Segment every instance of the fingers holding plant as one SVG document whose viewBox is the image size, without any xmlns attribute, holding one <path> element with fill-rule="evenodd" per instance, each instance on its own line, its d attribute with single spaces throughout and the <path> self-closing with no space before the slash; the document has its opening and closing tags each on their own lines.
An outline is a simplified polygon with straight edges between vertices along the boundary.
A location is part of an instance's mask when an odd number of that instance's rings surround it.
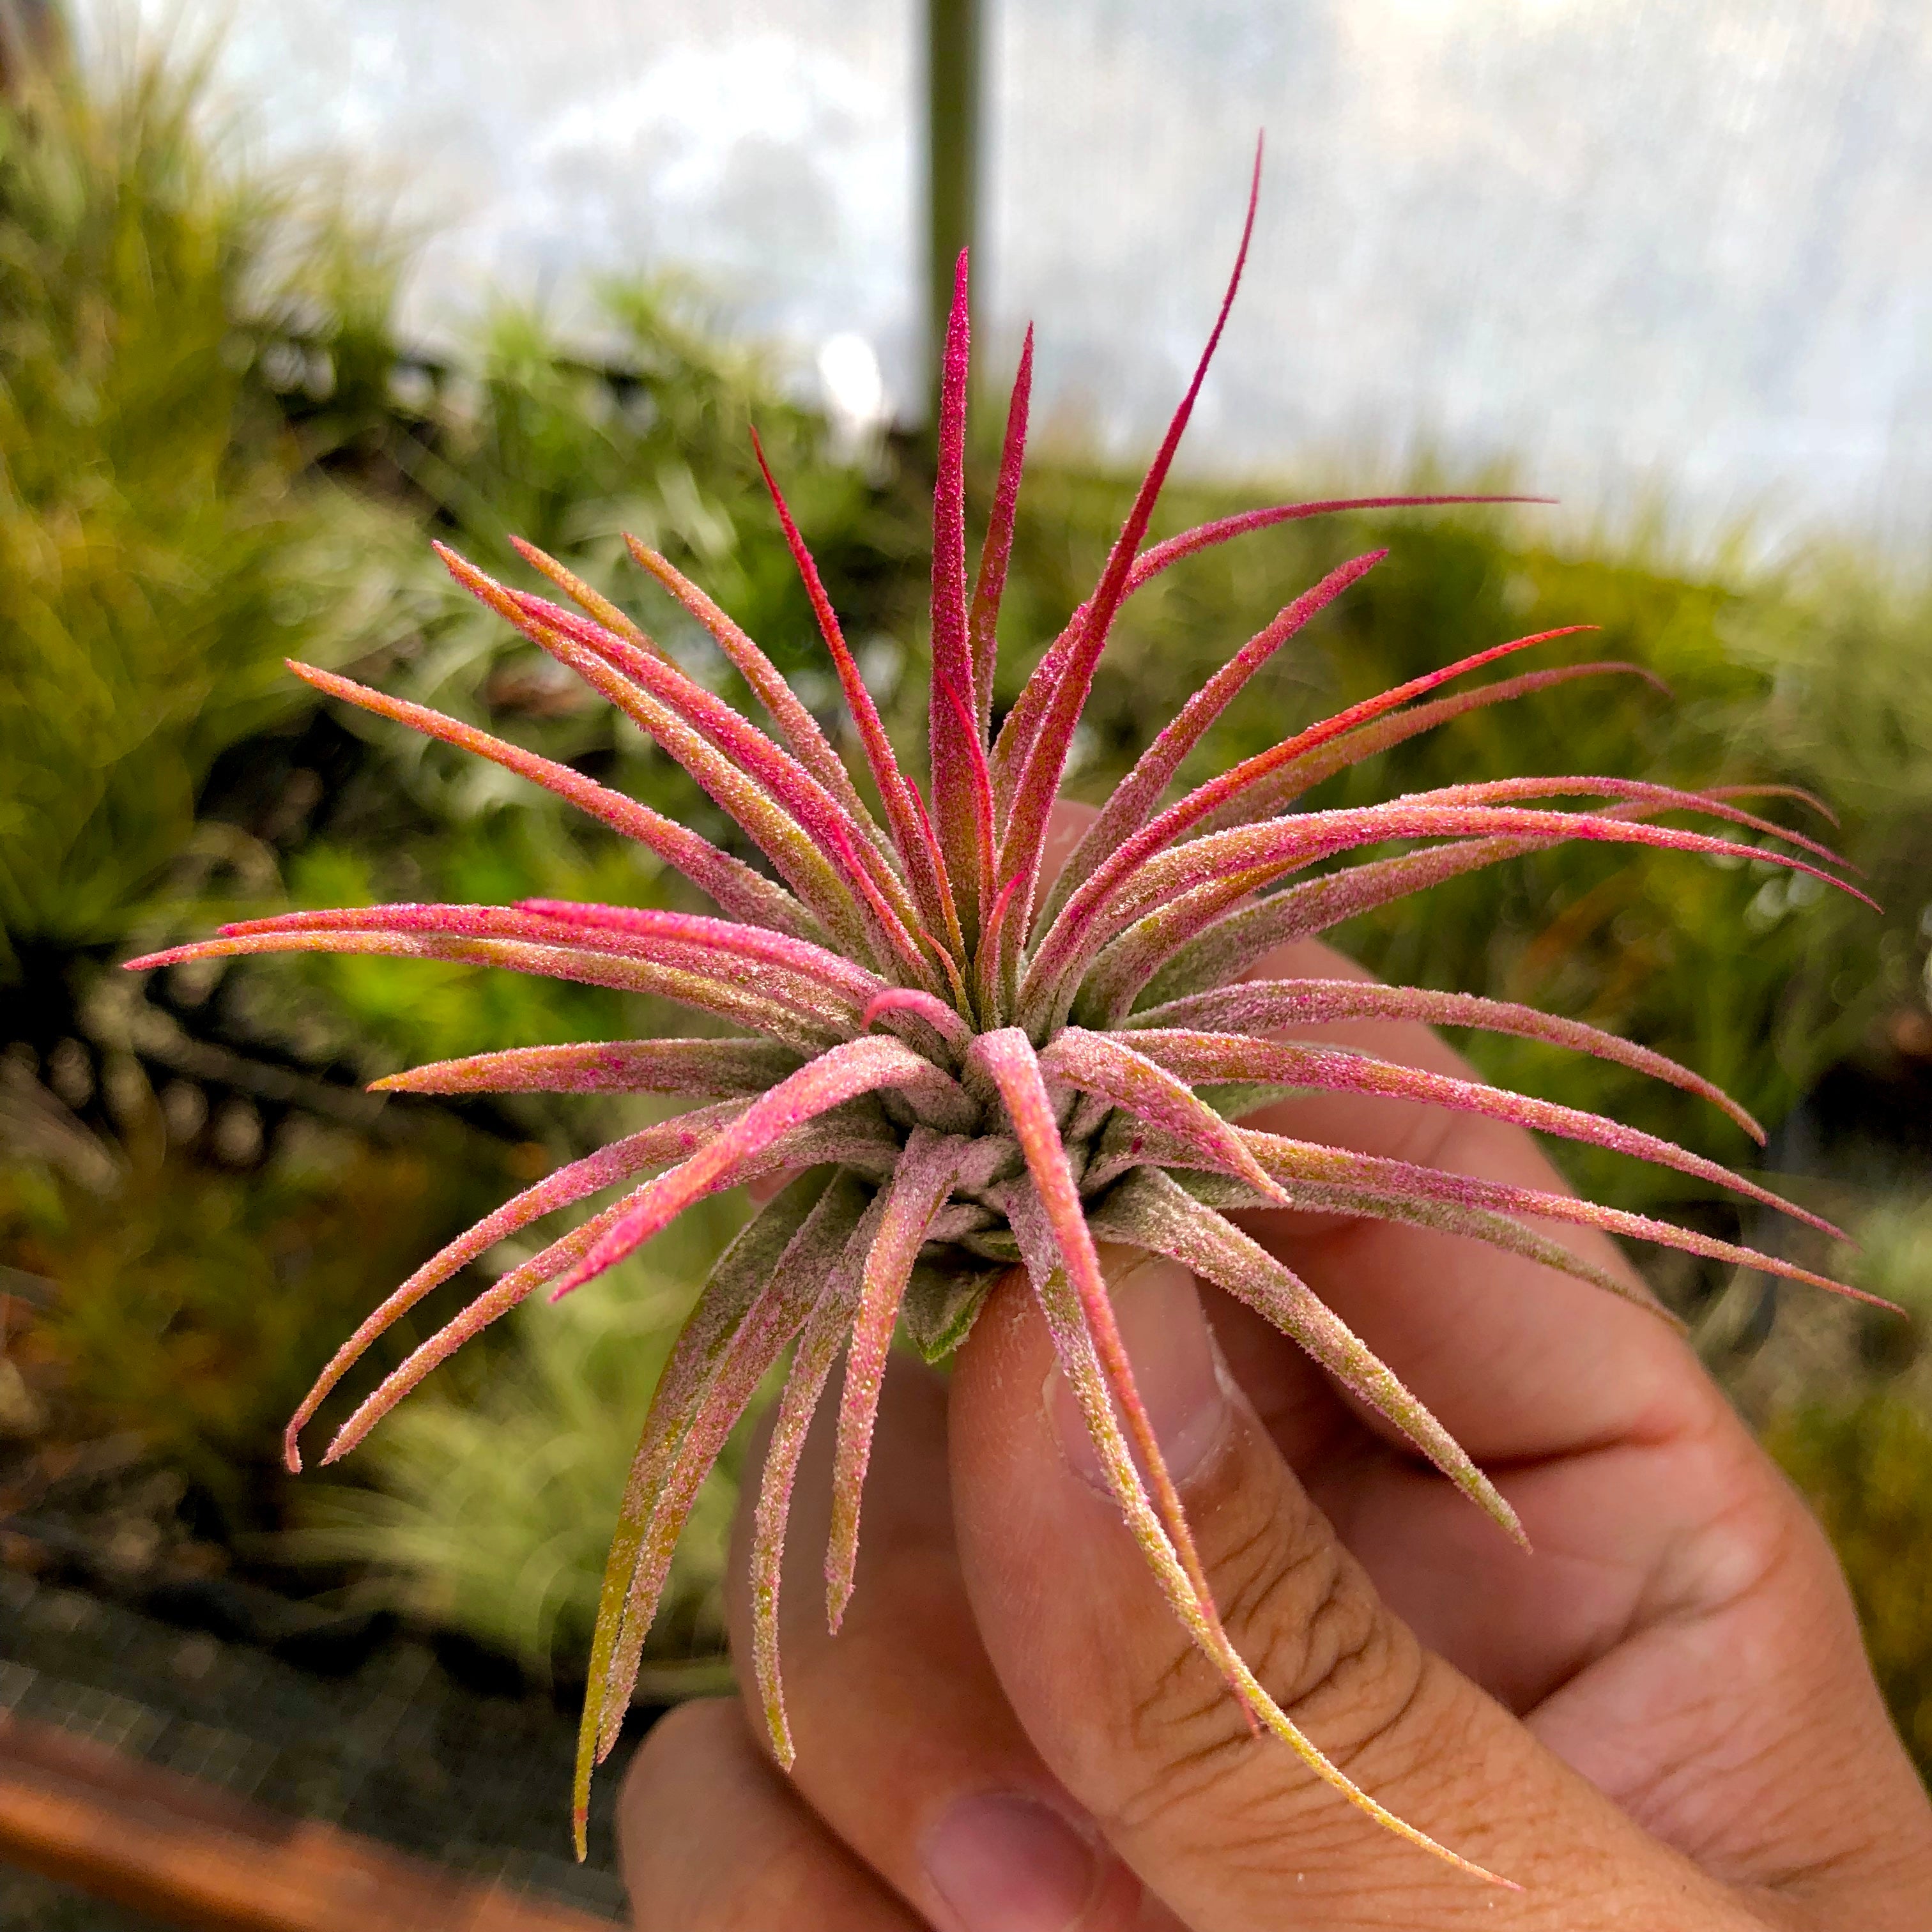
<svg viewBox="0 0 1932 1932">
<path fill-rule="evenodd" d="M 1376 1828 L 1274 1739 L 1251 1735 L 1218 1676 L 1177 1629 L 1105 1485 L 1038 1310 L 1017 1279 L 996 1292 L 948 1384 L 903 1360 L 888 1375 L 879 1418 L 880 1466 L 854 1606 L 836 1639 L 825 1631 L 814 1544 L 829 1521 L 830 1430 L 807 1444 L 785 1597 L 787 1682 L 800 1750 L 795 1778 L 778 1780 L 757 1736 L 758 1708 L 682 1717 L 647 1743 L 624 1811 L 636 1884 L 656 1884 L 695 1910 L 640 1923 L 724 1932 L 760 1858 L 782 1858 L 798 1903 L 773 1922 L 809 1932 L 908 1922 L 948 1932 L 1235 1932 L 1415 1924 L 1577 1932 L 1638 1924 L 1706 1932 L 1916 1928 L 1932 1876 L 1932 1824 L 1878 1711 L 1828 1553 L 1761 1458 L 1714 1491 L 1701 1449 L 1646 1462 L 1637 1442 L 1581 1447 L 1567 1459 L 1568 1507 L 1588 1518 L 1628 1508 L 1657 1529 L 1646 1588 L 1619 1637 L 1523 1720 L 1419 1640 L 1348 1545 L 1378 1538 L 1395 1491 L 1367 1484 L 1349 1498 L 1345 1539 L 1312 1500 L 1250 1396 L 1270 1387 L 1278 1340 L 1169 1264 L 1110 1253 L 1110 1282 L 1144 1403 L 1184 1499 L 1228 1631 L 1276 1701 L 1336 1764 L 1390 1798 L 1405 1816 L 1517 1882 L 1515 1893 L 1478 1884 Z M 1343 1468 L 1382 1450 L 1359 1423 L 1316 1460 Z M 1478 1524 L 1466 1503 L 1420 1472 L 1414 1480 Z M 750 1629 L 742 1588 L 732 1609 L 740 1646 Z"/>
</svg>

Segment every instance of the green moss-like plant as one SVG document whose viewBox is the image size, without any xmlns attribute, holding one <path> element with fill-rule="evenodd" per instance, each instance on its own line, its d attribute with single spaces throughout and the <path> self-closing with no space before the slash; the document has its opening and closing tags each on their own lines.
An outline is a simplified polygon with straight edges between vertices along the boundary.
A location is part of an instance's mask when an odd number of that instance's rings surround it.
<svg viewBox="0 0 1932 1932">
<path fill-rule="evenodd" d="M 1766 1442 L 1815 1510 L 1832 1539 L 1851 1585 L 1875 1673 L 1899 1730 L 1924 1775 L 1932 1781 L 1932 1567 L 1925 1558 L 1932 1543 L 1932 1414 L 1902 1394 L 1877 1390 L 1849 1406 L 1813 1400 L 1778 1419 L 1767 1432 Z"/>
<path fill-rule="evenodd" d="M 647 1392 L 663 1370 L 692 1297 L 687 1275 L 654 1251 L 604 1276 L 554 1310 L 527 1303 L 510 1320 L 515 1343 L 466 1400 L 428 1389 L 370 1443 L 363 1473 L 372 1486 L 326 1488 L 306 1512 L 298 1545 L 305 1553 L 371 1565 L 376 1586 L 408 1612 L 436 1627 L 460 1630 L 542 1678 L 581 1669 L 595 1626 L 602 1576 Z M 735 1444 L 697 1496 L 650 1639 L 660 1670 L 716 1670 L 724 1633 L 722 1579 L 734 1496 Z M 720 1228 L 706 1228 L 715 1252 Z"/>
<path fill-rule="evenodd" d="M 412 1253 L 461 1223 L 490 1188 L 488 1167 L 459 1134 L 423 1135 L 412 1147 L 379 1148 L 349 1133 L 321 1141 L 318 1159 L 281 1150 L 253 1172 L 227 1172 L 170 1147 L 152 1101 L 116 1148 L 92 1143 L 93 1160 L 16 1161 L 0 1171 L 0 1255 L 10 1266 L 54 1282 L 55 1290 L 20 1346 L 56 1381 L 75 1425 L 97 1434 L 132 1433 L 149 1458 L 194 1484 L 230 1531 L 259 1528 L 281 1475 L 274 1461 L 280 1420 L 331 1353 L 332 1340 Z"/>
<path fill-rule="evenodd" d="M 148 60 L 96 100 L 73 78 L 30 74 L 0 105 L 0 981 L 18 976 L 22 950 L 100 947 L 122 937 L 192 838 L 199 790 L 220 751 L 296 709 L 279 665 L 292 650 L 335 661 L 364 640 L 362 584 L 370 560 L 402 527 L 388 512 L 335 490 L 313 472 L 316 445 L 290 432 L 263 359 L 295 352 L 291 330 L 373 271 L 350 270 L 340 230 L 282 196 L 224 174 L 194 118 L 202 85 L 196 64 Z"/>
</svg>

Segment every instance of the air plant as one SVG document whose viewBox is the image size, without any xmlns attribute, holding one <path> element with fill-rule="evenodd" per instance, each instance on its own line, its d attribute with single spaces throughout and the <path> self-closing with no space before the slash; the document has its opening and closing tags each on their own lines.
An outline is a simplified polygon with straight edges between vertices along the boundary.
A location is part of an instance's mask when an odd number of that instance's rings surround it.
<svg viewBox="0 0 1932 1932">
<path fill-rule="evenodd" d="M 960 256 L 944 363 L 932 557 L 929 802 L 903 771 L 776 478 L 758 459 L 850 710 L 878 809 L 760 646 L 667 560 L 631 538 L 634 558 L 709 633 L 769 714 L 770 736 L 685 673 L 623 612 L 549 556 L 518 548 L 576 609 L 502 584 L 439 546 L 458 581 L 620 709 L 696 779 L 768 862 L 771 875 L 592 778 L 438 713 L 306 665 L 291 668 L 320 691 L 494 760 L 638 842 L 715 901 L 722 916 L 537 899 L 508 906 L 398 904 L 246 921 L 134 967 L 243 953 L 327 950 L 495 965 L 669 998 L 736 1028 L 732 1036 L 517 1048 L 424 1066 L 376 1083 L 391 1092 L 676 1093 L 712 1100 L 552 1172 L 424 1264 L 344 1344 L 290 1422 L 286 1449 L 371 1342 L 440 1283 L 526 1226 L 616 1185 L 625 1192 L 488 1287 L 385 1378 L 329 1442 L 324 1462 L 340 1457 L 454 1349 L 542 1286 L 556 1300 L 612 1266 L 704 1196 L 766 1177 L 788 1177 L 719 1258 L 678 1336 L 645 1420 L 602 1586 L 580 1735 L 574 1820 L 581 1853 L 591 1772 L 617 1738 L 674 1546 L 706 1473 L 767 1374 L 792 1351 L 754 1512 L 753 1668 L 776 1756 L 791 1762 L 777 1639 L 782 1550 L 803 1439 L 842 1350 L 826 1586 L 835 1630 L 853 1588 L 862 1494 L 887 1354 L 896 1329 L 936 1360 L 962 1340 L 990 1288 L 1017 1264 L 1031 1285 L 1121 1510 L 1170 1604 L 1251 1718 L 1382 1824 L 1474 1872 L 1354 1786 L 1280 1710 L 1226 1634 L 1118 1330 L 1096 1244 L 1123 1243 L 1178 1260 L 1265 1315 L 1520 1541 L 1510 1506 L 1398 1377 L 1228 1210 L 1278 1205 L 1414 1222 L 1480 1241 L 1624 1294 L 1625 1284 L 1527 1222 L 1590 1227 L 1832 1288 L 1793 1264 L 1631 1213 L 1242 1126 L 1240 1114 L 1280 1087 L 1400 1096 L 1636 1155 L 1822 1226 L 1813 1216 L 1708 1160 L 1594 1114 L 1280 1034 L 1286 1028 L 1370 1016 L 1487 1028 L 1594 1054 L 1700 1094 L 1762 1141 L 1750 1117 L 1692 1071 L 1589 1026 L 1488 998 L 1335 980 L 1244 978 L 1273 949 L 1460 873 L 1573 838 L 1768 861 L 1838 884 L 1826 849 L 1747 812 L 1730 794 L 1575 776 L 1456 785 L 1358 809 L 1296 811 L 1303 794 L 1338 770 L 1464 712 L 1629 664 L 1584 663 L 1520 674 L 1448 696 L 1438 688 L 1565 632 L 1516 638 L 1339 712 L 1162 806 L 1181 764 L 1247 681 L 1386 553 L 1359 556 L 1288 603 L 1189 700 L 1108 799 L 1054 876 L 1043 865 L 1049 821 L 1090 680 L 1125 599 L 1184 557 L 1273 524 L 1346 508 L 1479 500 L 1443 496 L 1287 504 L 1228 518 L 1142 548 L 1150 516 L 1234 298 L 1254 220 L 1252 193 L 1240 251 L 1209 340 L 1096 584 L 992 730 L 995 638 L 1025 443 L 1033 337 L 1022 347 L 984 548 L 968 586 L 963 479 L 968 352 L 966 257 Z M 1723 822 L 1722 836 L 1659 822 L 1688 810 Z M 1398 842 L 1407 850 L 1317 873 L 1320 865 Z"/>
</svg>

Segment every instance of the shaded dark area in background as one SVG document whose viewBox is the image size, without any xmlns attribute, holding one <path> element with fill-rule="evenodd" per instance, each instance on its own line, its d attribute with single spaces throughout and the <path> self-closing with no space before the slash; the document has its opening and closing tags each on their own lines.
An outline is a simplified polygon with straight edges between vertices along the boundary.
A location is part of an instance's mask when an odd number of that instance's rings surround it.
<svg viewBox="0 0 1932 1932">
<path fill-rule="evenodd" d="M 598 1858 L 579 1868 L 556 1825 L 556 1792 L 568 1785 L 574 1746 L 574 1712 L 549 1698 L 533 1697 L 460 1642 L 404 1640 L 368 1630 L 358 1642 L 286 1642 L 266 1651 L 233 1633 L 179 1627 L 82 1593 L 0 1572 L 0 1610 L 33 1660 L 0 1663 L 0 1708 L 194 1777 L 281 1813 L 327 1821 L 483 1879 L 568 1900 L 604 1917 L 621 1918 L 625 1900 L 612 1862 L 609 1817 L 625 1760 L 654 1713 L 640 1708 L 596 1803 Z M 10 1915 L 4 1877 L 0 1879 L 0 1925 L 42 1924 Z"/>
<path fill-rule="evenodd" d="M 344 1469 L 290 1479 L 278 1462 L 282 1421 L 344 1334 L 436 1246 L 513 1189 L 637 1119 L 620 1100 L 382 1101 L 362 1083 L 408 1062 L 491 1047 L 658 1030 L 666 1015 L 610 993 L 413 963 L 301 958 L 128 979 L 115 962 L 235 916 L 376 898 L 566 896 L 680 904 L 678 884 L 526 788 L 314 694 L 281 669 L 292 656 L 487 724 L 733 843 L 730 828 L 682 774 L 454 591 L 426 550 L 432 532 L 508 574 L 512 530 L 567 558 L 730 696 L 722 667 L 622 558 L 627 528 L 668 553 L 758 638 L 834 733 L 842 728 L 803 596 L 758 486 L 744 429 L 754 416 L 884 710 L 902 742 L 921 731 L 927 462 L 909 440 L 852 449 L 784 396 L 773 365 L 724 340 L 692 291 L 659 282 L 608 290 L 615 365 L 576 360 L 531 312 L 504 308 L 447 364 L 412 355 L 388 331 L 394 253 L 322 194 L 234 181 L 196 131 L 193 78 L 149 70 L 104 100 L 33 87 L 0 108 L 0 1494 L 8 1701 L 79 1684 L 146 1711 L 184 1647 L 208 1644 L 231 1690 L 184 1693 L 153 1738 L 226 1707 L 278 1802 L 312 1806 L 363 1684 L 418 1670 L 426 1796 L 361 1786 L 370 1828 L 445 1856 L 499 1758 L 521 1779 L 476 1856 L 562 1851 L 568 1717 L 623 1460 L 672 1323 L 729 1210 L 590 1297 L 490 1332 Z M 1636 554 L 1559 554 L 1520 518 L 1458 511 L 1293 526 L 1190 562 L 1130 607 L 1083 727 L 1076 788 L 1100 795 L 1200 680 L 1291 595 L 1348 554 L 1392 542 L 1395 555 L 1267 674 L 1202 753 L 1202 769 L 1247 754 L 1321 712 L 1510 635 L 1589 620 L 1602 631 L 1558 652 L 1636 661 L 1671 683 L 1672 700 L 1617 676 L 1471 717 L 1338 779 L 1318 802 L 1342 803 L 1462 778 L 1570 768 L 1685 782 L 1801 785 L 1834 802 L 1883 918 L 1758 868 L 1568 850 L 1464 880 L 1341 935 L 1359 957 L 1414 982 L 1532 1000 L 1643 1040 L 1721 1082 L 1776 1130 L 1768 1162 L 1808 1202 L 1882 1228 L 1857 1278 L 1932 1312 L 1932 1028 L 1924 980 L 1932 913 L 1932 599 L 1834 554 L 1773 576 L 1684 578 Z M 1922 1763 L 1932 1766 L 1932 1370 L 1910 1334 L 1685 1263 L 1655 1276 L 1824 1513 L 1849 1563 L 1893 1706 Z M 1002 700 L 1092 581 L 1130 485 L 1065 453 L 1034 466 L 1016 548 Z M 1516 1041 L 1469 1042 L 1486 1073 L 1744 1162 L 1742 1136 L 1689 1097 Z M 656 1646 L 664 1687 L 715 1681 L 724 1484 L 700 1512 Z M 1600 1197 L 1764 1240 L 1733 1207 L 1606 1156 L 1572 1165 Z M 1174 491 L 1164 530 L 1255 500 L 1195 484 Z M 385 1370 L 454 1305 L 446 1288 L 376 1352 Z"/>
</svg>

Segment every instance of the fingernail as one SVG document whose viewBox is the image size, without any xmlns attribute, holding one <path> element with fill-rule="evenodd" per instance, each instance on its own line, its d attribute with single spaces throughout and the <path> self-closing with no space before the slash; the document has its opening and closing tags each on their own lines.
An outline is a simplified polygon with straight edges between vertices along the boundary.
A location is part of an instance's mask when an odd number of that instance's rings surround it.
<svg viewBox="0 0 1932 1932">
<path fill-rule="evenodd" d="M 1159 1259 L 1145 1262 L 1118 1281 L 1112 1297 L 1115 1317 L 1132 1365 L 1134 1380 L 1169 1473 L 1179 1483 L 1201 1465 L 1225 1434 L 1230 1412 L 1215 1346 L 1202 1312 L 1193 1275 L 1177 1263 Z M 1075 1391 L 1057 1365 L 1048 1376 L 1044 1396 L 1062 1453 L 1074 1472 L 1093 1487 L 1112 1493 Z"/>
<path fill-rule="evenodd" d="M 1064 1819 L 1042 1804 L 1016 1795 L 988 1793 L 958 1800 L 944 1813 L 925 1840 L 923 1862 L 928 1880 L 955 1917 L 961 1932 L 1068 1932 L 1078 1924 L 1095 1891 L 1098 1868 L 1094 1850 Z"/>
</svg>

